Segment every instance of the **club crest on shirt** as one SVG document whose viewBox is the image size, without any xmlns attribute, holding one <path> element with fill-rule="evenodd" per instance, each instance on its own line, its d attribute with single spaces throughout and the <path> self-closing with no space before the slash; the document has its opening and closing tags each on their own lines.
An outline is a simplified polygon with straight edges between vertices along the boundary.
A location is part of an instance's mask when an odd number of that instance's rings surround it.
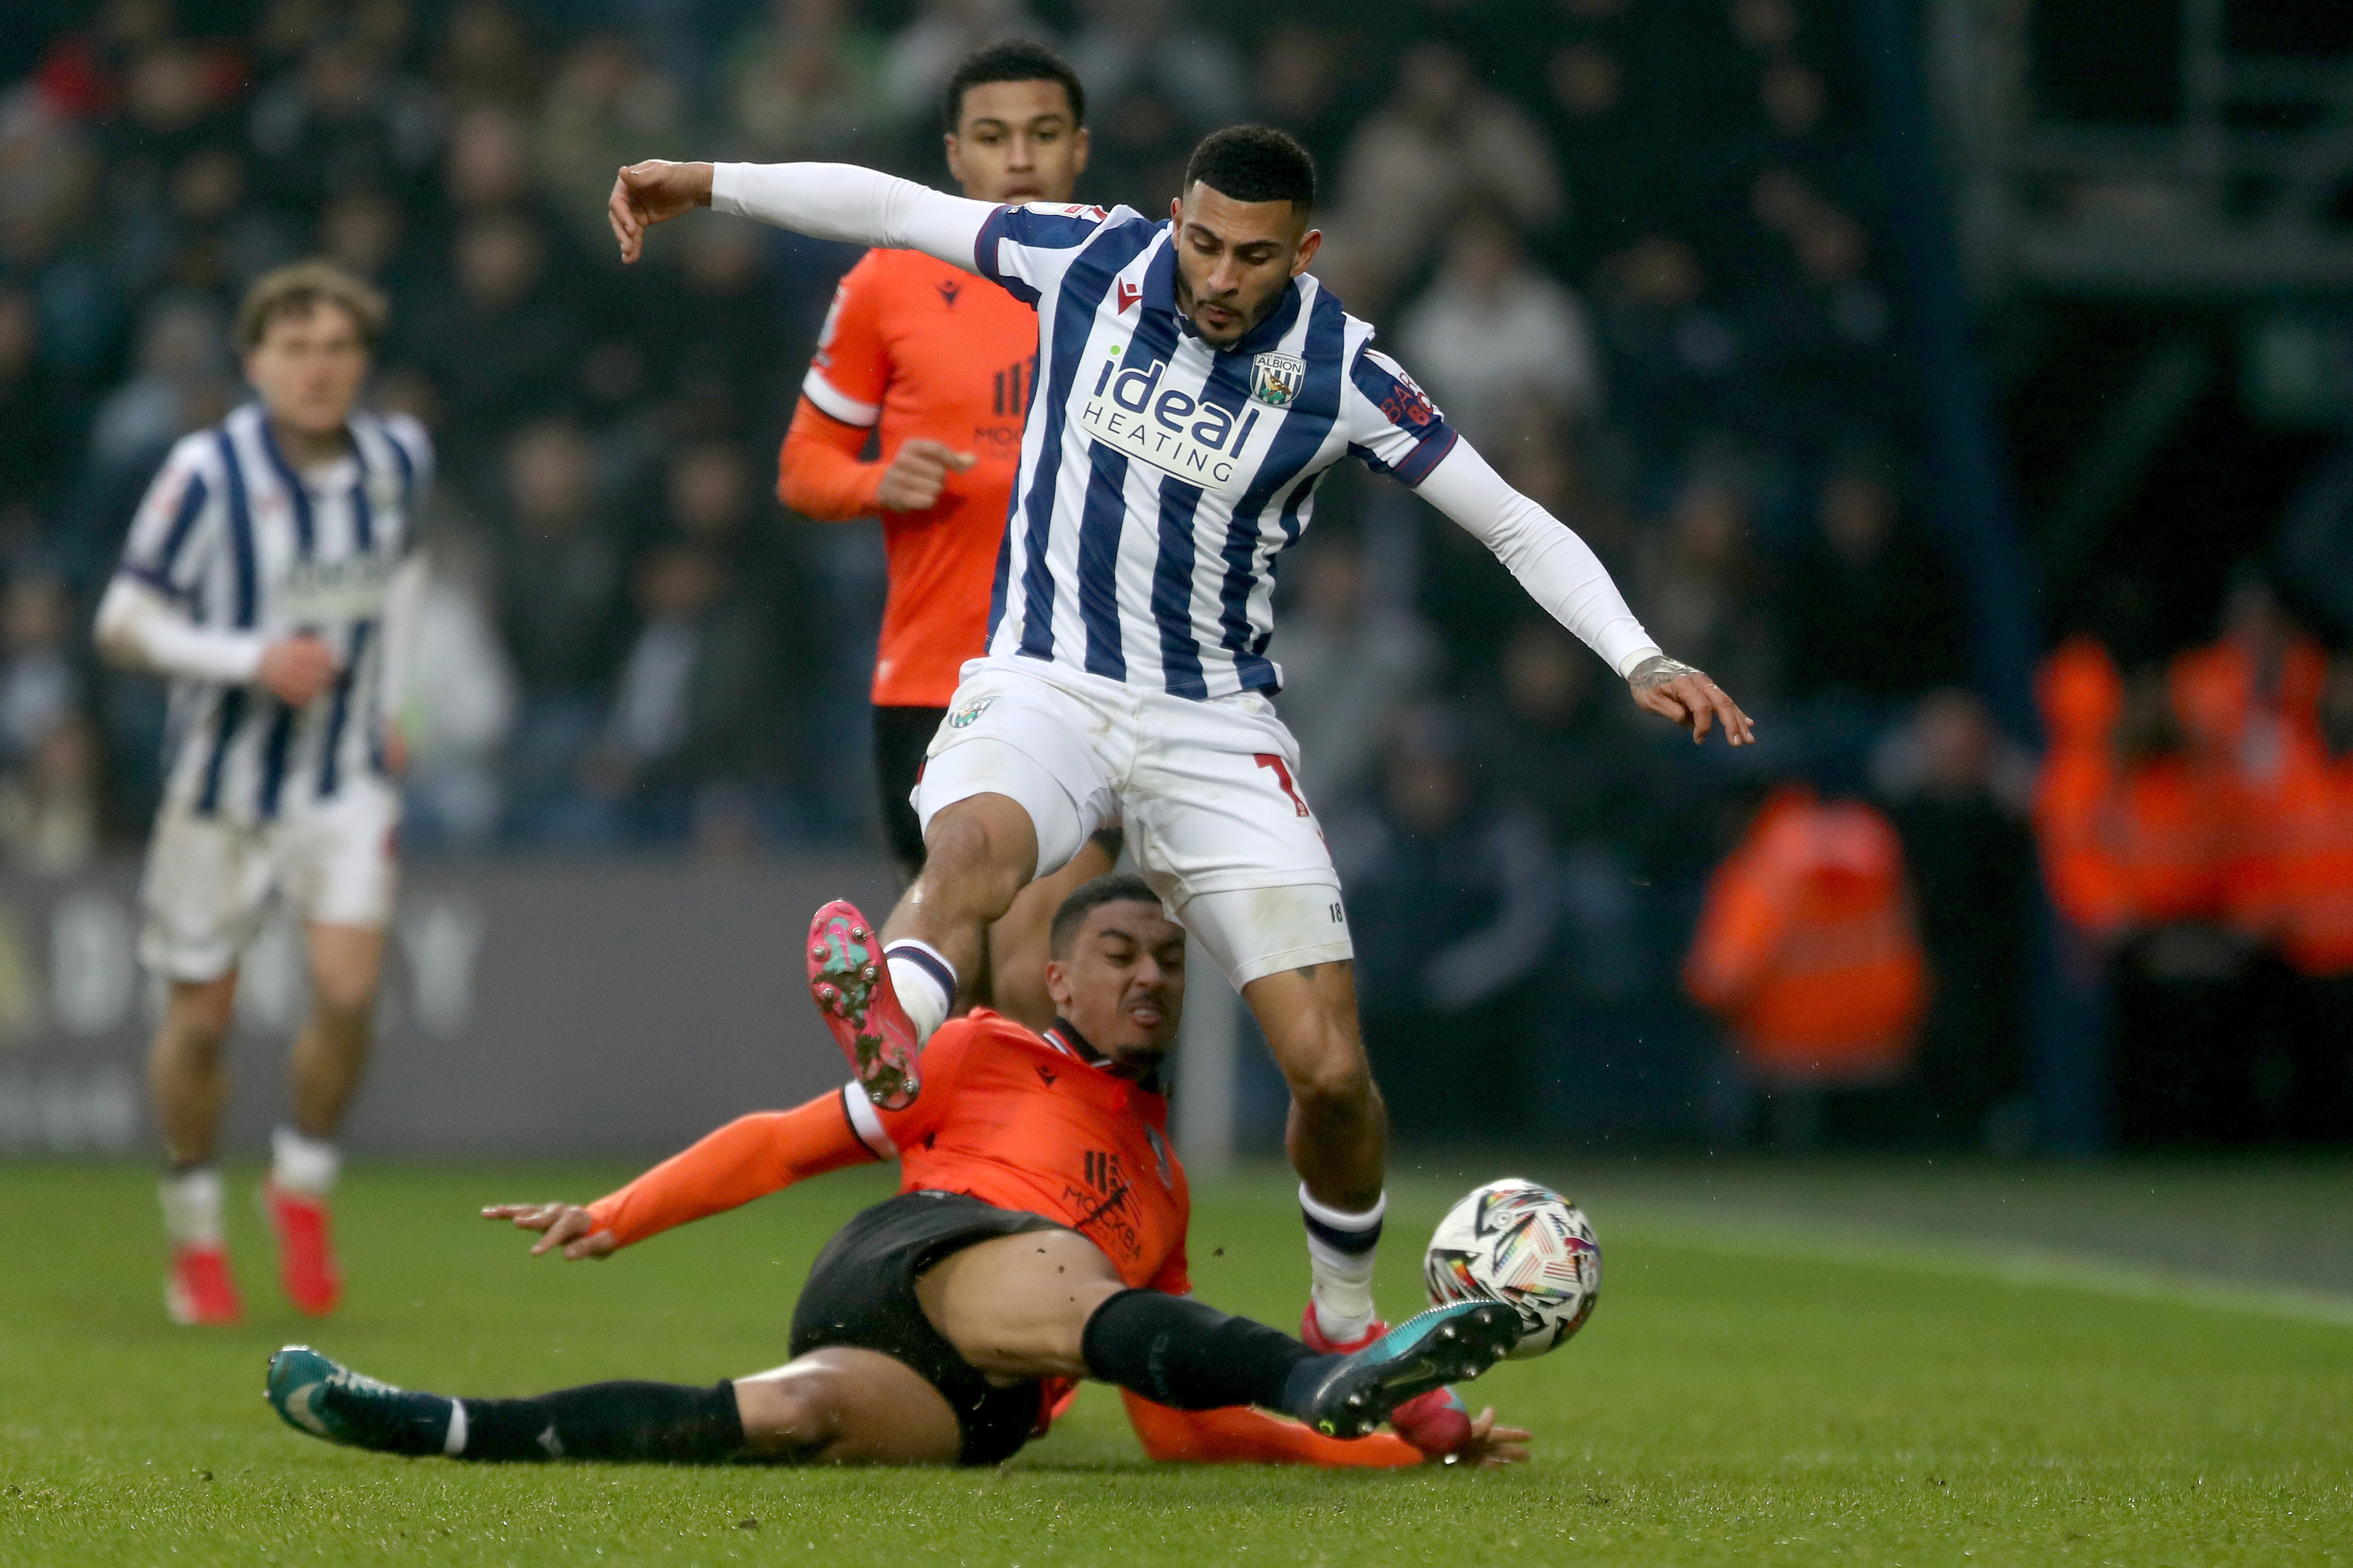
<svg viewBox="0 0 2353 1568">
<path fill-rule="evenodd" d="M 1303 359 L 1293 355 L 1272 352 L 1257 354 L 1252 360 L 1250 396 L 1274 408 L 1288 408 L 1303 389 L 1306 368 Z"/>
<path fill-rule="evenodd" d="M 367 493 L 371 506 L 379 510 L 388 510 L 397 504 L 401 498 L 401 485 L 399 480 L 392 474 L 376 472 L 369 475 L 366 482 Z"/>
<path fill-rule="evenodd" d="M 972 699 L 948 714 L 947 722 L 951 729 L 962 730 L 973 724 L 997 700 L 993 695 Z"/>
</svg>

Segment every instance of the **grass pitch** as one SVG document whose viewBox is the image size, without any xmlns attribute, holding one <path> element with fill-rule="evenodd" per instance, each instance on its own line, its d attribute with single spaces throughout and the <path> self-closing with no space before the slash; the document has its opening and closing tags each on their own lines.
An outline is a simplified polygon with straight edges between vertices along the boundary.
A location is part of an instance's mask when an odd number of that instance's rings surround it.
<svg viewBox="0 0 2353 1568">
<path fill-rule="evenodd" d="M 1602 1304 L 1580 1338 L 1545 1361 L 1501 1366 L 1475 1392 L 1538 1433 L 1536 1462 L 1509 1473 L 1350 1474 L 1148 1466 L 1108 1391 L 1091 1388 L 1055 1435 L 997 1471 L 878 1473 L 571 1465 L 498 1468 L 389 1458 L 331 1447 L 281 1427 L 259 1394 L 268 1352 L 303 1340 L 373 1374 L 448 1393 L 508 1394 L 621 1375 L 707 1382 L 779 1362 L 790 1303 L 816 1248 L 844 1216 L 889 1190 L 880 1173 L 845 1173 L 665 1237 L 599 1266 L 527 1258 L 518 1236 L 470 1217 L 483 1201 L 596 1194 L 628 1173 L 617 1169 L 356 1168 L 339 1205 L 351 1290 L 336 1319 L 305 1322 L 278 1300 L 259 1222 L 240 1205 L 232 1231 L 249 1326 L 220 1332 L 173 1329 L 161 1312 L 153 1177 L 138 1168 L 0 1167 L 0 1564 L 274 1563 L 1010 1564 L 1485 1563 L 2292 1564 L 2353 1562 L 2353 1298 L 2177 1291 L 2162 1279 L 1911 1242 L 1894 1247 L 1717 1203 L 1710 1215 L 1615 1170 L 1586 1183 L 1608 1269 Z M 1204 1299 L 1285 1325 L 1297 1319 L 1304 1266 L 1289 1181 L 1269 1170 L 1210 1191 L 1197 1206 L 1193 1273 Z M 1394 1314 L 1418 1302 L 1418 1245 L 1466 1178 L 1397 1186 L 1381 1295 Z M 2335 1167 L 2288 1195 L 2341 1220 L 2353 1184 Z M 2193 1268 L 2211 1238 L 2191 1233 L 2179 1263 Z"/>
</svg>

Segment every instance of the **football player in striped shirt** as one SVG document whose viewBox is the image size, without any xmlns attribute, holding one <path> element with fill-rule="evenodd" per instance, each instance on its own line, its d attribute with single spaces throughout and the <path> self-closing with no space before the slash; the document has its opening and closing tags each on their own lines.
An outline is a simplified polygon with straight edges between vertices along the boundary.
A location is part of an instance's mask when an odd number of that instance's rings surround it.
<svg viewBox="0 0 2353 1568">
<path fill-rule="evenodd" d="M 375 289 L 325 264 L 306 261 L 265 275 L 242 302 L 234 335 L 257 400 L 176 444 L 139 509 L 97 618 L 97 646 L 111 662 L 170 678 L 169 772 L 143 876 L 141 958 L 168 984 L 148 1073 L 168 1167 L 161 1190 L 171 1257 L 166 1308 L 182 1323 L 230 1323 L 241 1311 L 223 1243 L 215 1150 L 227 1087 L 222 1059 L 242 955 L 280 899 L 304 922 L 312 1006 L 291 1049 L 292 1125 L 278 1128 L 262 1197 L 277 1239 L 282 1287 L 301 1311 L 322 1315 L 341 1296 L 326 1204 L 340 1165 L 334 1138 L 367 1058 L 384 938 L 395 895 L 398 743 L 387 722 L 422 568 L 409 552 L 432 461 L 425 431 L 406 416 L 377 416 L 355 406 L 387 309 Z"/>
<path fill-rule="evenodd" d="M 1313 1281 L 1303 1336 L 1313 1345 L 1349 1346 L 1377 1331 L 1370 1281 L 1382 1215 L 1388 1121 L 1358 1036 L 1345 904 L 1286 731 L 1270 700 L 1282 678 L 1270 655 L 1274 559 L 1308 527 L 1320 478 L 1346 456 L 1398 479 L 1492 548 L 1532 596 L 1627 679 L 1636 703 L 1704 737 L 1719 726 L 1735 745 L 1753 738 L 1748 718 L 1705 674 L 1665 657 L 1642 628 L 1589 547 L 1500 478 L 1307 269 L 1317 250 L 1313 159 L 1283 132 L 1246 125 L 1213 133 L 1196 148 L 1167 221 L 1086 205 L 987 205 L 844 164 L 637 163 L 619 172 L 608 211 L 625 261 L 638 258 L 649 226 L 708 205 L 818 237 L 919 248 L 996 283 L 1038 308 L 1041 366 L 992 600 L 989 656 L 966 668 L 918 786 L 928 864 L 879 933 L 844 904 L 820 910 L 807 952 L 813 993 L 877 1105 L 909 1104 L 921 1089 L 919 1052 L 977 961 L 983 931 L 1032 877 L 1064 865 L 1096 826 L 1119 815 L 1138 868 L 1250 1005 L 1293 1093 L 1287 1147 L 1300 1175 Z M 1430 1042 L 1482 1073 L 1480 1041 Z M 1432 953 L 1461 934 L 1433 926 Z"/>
<path fill-rule="evenodd" d="M 929 744 L 940 728 L 965 663 L 984 654 L 990 587 L 1018 468 L 1023 420 L 1038 361 L 1037 314 L 1028 303 L 920 250 L 872 248 L 851 268 L 839 287 L 780 456 L 778 499 L 816 521 L 849 521 L 881 515 L 890 584 L 871 689 L 875 767 L 887 843 L 909 880 L 923 864 L 923 838 L 911 797 Z M 946 160 L 967 197 L 993 203 L 1068 202 L 1087 158 L 1083 88 L 1069 66 L 1039 44 L 1014 41 L 982 48 L 958 65 L 944 96 Z M 1069 889 L 1110 869 L 1121 848 L 1113 827 L 1095 835 L 1059 872 L 1039 878 L 990 930 L 985 973 L 966 976 L 968 991 L 1015 1019 L 1040 1028 L 1052 1017 L 1041 984 L 1048 919 Z M 860 459 L 870 437 L 880 437 L 876 460 Z"/>
</svg>

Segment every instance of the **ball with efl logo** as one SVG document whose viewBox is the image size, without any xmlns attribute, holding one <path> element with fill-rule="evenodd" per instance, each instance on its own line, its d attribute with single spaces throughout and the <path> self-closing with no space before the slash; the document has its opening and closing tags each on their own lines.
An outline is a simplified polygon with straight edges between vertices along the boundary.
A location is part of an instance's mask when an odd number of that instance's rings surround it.
<svg viewBox="0 0 2353 1568">
<path fill-rule="evenodd" d="M 1540 1184 L 1508 1177 L 1482 1186 L 1460 1201 L 1439 1225 L 1425 1254 L 1425 1280 L 1432 1305 L 1496 1300 L 1515 1309 L 1523 1332 L 1510 1356 L 1529 1359 L 1555 1349 L 1581 1328 L 1599 1297 L 1602 1257 L 1590 1223 L 1575 1205 Z"/>
</svg>

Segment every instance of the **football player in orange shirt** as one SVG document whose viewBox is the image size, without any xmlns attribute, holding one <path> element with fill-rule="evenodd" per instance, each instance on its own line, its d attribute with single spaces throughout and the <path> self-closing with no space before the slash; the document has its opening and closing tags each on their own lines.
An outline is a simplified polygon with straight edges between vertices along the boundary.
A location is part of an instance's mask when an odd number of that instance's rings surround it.
<svg viewBox="0 0 2353 1568">
<path fill-rule="evenodd" d="M 890 584 L 872 686 L 875 764 L 886 838 L 903 876 L 911 879 L 924 862 L 923 833 L 909 798 L 965 661 L 982 655 L 997 565 L 1017 472 L 1038 347 L 1034 309 L 918 250 L 870 249 L 839 284 L 779 458 L 778 498 L 792 510 L 820 522 L 881 517 Z M 967 197 L 997 203 L 1068 203 L 1087 159 L 1083 90 L 1070 67 L 1044 46 L 1020 41 L 997 44 L 967 57 L 950 79 L 944 101 L 946 163 Z M 1048 919 L 1070 889 L 1110 869 L 1121 847 L 1116 831 L 1102 834 L 1060 871 L 1030 886 L 992 930 L 987 957 L 994 982 L 980 988 L 1005 1015 L 1040 1027 L 1052 1016 L 1041 984 Z M 879 438 L 879 458 L 861 458 L 871 436 Z"/>
<path fill-rule="evenodd" d="M 1131 1419 L 1153 1457 L 1389 1468 L 1435 1458 L 1493 1466 L 1524 1458 L 1526 1433 L 1472 1420 L 1442 1382 L 1484 1372 L 1519 1334 L 1516 1311 L 1496 1301 L 1433 1309 L 1353 1354 L 1317 1354 L 1287 1334 L 1190 1300 L 1186 1252 L 1188 1186 L 1167 1141 L 1158 1071 L 1181 1016 L 1186 938 L 1141 878 L 1108 875 L 1077 889 L 1055 913 L 1044 980 L 1058 1016 L 1040 1035 L 982 1008 L 943 1026 L 927 1047 L 925 1093 L 902 1110 L 878 1110 L 855 1082 L 792 1110 L 744 1117 L 594 1205 L 502 1205 L 482 1212 L 541 1235 L 532 1252 L 587 1259 L 840 1166 L 898 1156 L 902 1192 L 850 1220 L 818 1256 L 794 1310 L 787 1365 L 709 1387 L 611 1382 L 522 1399 L 462 1399 L 392 1388 L 296 1345 L 272 1357 L 266 1393 L 287 1423 L 330 1440 L 389 1452 L 487 1459 L 581 1458 L 995 1464 L 1045 1430 L 1082 1376 L 1122 1385 Z M 1412 1439 L 1356 1439 L 1385 1417 Z"/>
</svg>

